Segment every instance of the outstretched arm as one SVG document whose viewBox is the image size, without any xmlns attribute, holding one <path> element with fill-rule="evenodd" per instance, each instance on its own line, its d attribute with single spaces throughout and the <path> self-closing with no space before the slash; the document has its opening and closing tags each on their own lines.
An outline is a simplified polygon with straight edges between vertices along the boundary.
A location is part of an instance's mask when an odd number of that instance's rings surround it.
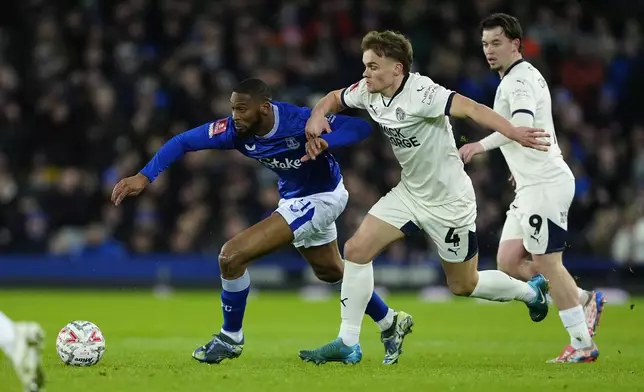
<svg viewBox="0 0 644 392">
<path fill-rule="evenodd" d="M 187 152 L 209 149 L 228 149 L 233 148 L 232 134 L 229 130 L 228 123 L 228 119 L 223 119 L 215 122 L 207 123 L 177 135 L 164 144 L 154 156 L 140 172 L 152 182 L 159 174 Z"/>
<path fill-rule="evenodd" d="M 451 116 L 461 118 L 469 118 L 486 128 L 496 130 L 510 139 L 516 141 L 525 146 L 546 152 L 550 143 L 538 139 L 550 136 L 544 130 L 521 127 L 515 127 L 507 120 L 489 108 L 431 81 L 427 78 L 427 85 L 418 84 L 421 88 L 412 90 L 412 101 L 414 105 L 411 110 L 413 115 L 428 118 L 437 118 L 441 116 Z"/>
<path fill-rule="evenodd" d="M 134 176 L 124 178 L 115 185 L 112 193 L 111 200 L 115 205 L 119 205 L 125 197 L 138 195 L 148 184 L 156 179 L 159 174 L 187 152 L 209 149 L 228 149 L 233 148 L 232 132 L 229 127 L 229 119 L 224 119 L 208 123 L 177 135 L 165 143 L 141 171 Z"/>
<path fill-rule="evenodd" d="M 534 113 L 536 110 L 536 101 L 534 88 L 528 80 L 520 79 L 507 79 L 504 83 L 500 91 L 500 99 L 508 101 L 511 114 L 510 122 L 515 127 L 534 127 Z M 478 142 L 466 144 L 459 150 L 462 158 L 465 163 L 469 163 L 474 155 L 498 148 L 512 141 L 512 140 L 498 132 L 494 132 Z M 556 143 L 556 137 L 554 137 L 554 143 Z"/>
<path fill-rule="evenodd" d="M 494 129 L 507 138 L 516 141 L 522 145 L 531 148 L 542 151 L 547 151 L 550 143 L 539 139 L 551 137 L 548 133 L 539 129 L 520 127 L 514 127 L 512 123 L 496 112 L 488 107 L 472 100 L 459 94 L 455 94 L 452 101 L 449 111 L 449 115 L 460 118 L 469 118 L 476 122 L 480 125 L 489 129 Z M 497 139 L 497 143 L 502 141 L 502 139 Z"/>
</svg>

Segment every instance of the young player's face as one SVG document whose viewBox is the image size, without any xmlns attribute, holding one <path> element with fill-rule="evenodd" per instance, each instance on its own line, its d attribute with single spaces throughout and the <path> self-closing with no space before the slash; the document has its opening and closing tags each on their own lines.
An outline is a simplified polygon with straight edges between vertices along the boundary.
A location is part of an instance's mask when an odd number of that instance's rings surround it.
<svg viewBox="0 0 644 392">
<path fill-rule="evenodd" d="M 258 129 L 261 120 L 262 104 L 247 94 L 240 94 L 233 92 L 231 96 L 231 101 L 232 117 L 237 133 L 241 136 L 249 136 L 255 134 Z"/>
<path fill-rule="evenodd" d="M 365 71 L 363 72 L 363 76 L 366 80 L 367 90 L 371 93 L 376 93 L 381 92 L 392 86 L 395 80 L 395 76 L 399 74 L 399 70 L 401 67 L 400 63 L 390 58 L 378 56 L 373 50 L 369 49 L 363 53 L 363 62 L 365 66 Z"/>
<path fill-rule="evenodd" d="M 482 32 L 482 44 L 484 53 L 491 70 L 498 71 L 505 69 L 511 64 L 514 53 L 518 51 L 518 40 L 510 40 L 505 34 L 501 27 L 496 27 Z"/>
</svg>

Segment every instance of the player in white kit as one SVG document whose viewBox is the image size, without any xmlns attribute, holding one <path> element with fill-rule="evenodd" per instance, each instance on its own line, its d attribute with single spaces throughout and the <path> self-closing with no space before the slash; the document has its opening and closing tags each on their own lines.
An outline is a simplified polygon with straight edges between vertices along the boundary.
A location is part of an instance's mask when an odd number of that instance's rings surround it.
<svg viewBox="0 0 644 392">
<path fill-rule="evenodd" d="M 465 145 L 459 149 L 464 162 L 468 163 L 474 155 L 500 147 L 516 184 L 516 195 L 508 210 L 500 241 L 497 258 L 499 269 L 518 279 L 529 280 L 539 272 L 549 280 L 551 295 L 560 310 L 560 316 L 571 337 L 571 344 L 565 348 L 561 355 L 550 362 L 592 362 L 600 355 L 592 339 L 605 301 L 603 294 L 578 289 L 575 282 L 562 263 L 562 253 L 566 245 L 567 215 L 575 193 L 575 182 L 573 174 L 564 160 L 556 138 L 552 115 L 551 98 L 547 83 L 539 71 L 522 58 L 522 29 L 517 19 L 507 14 L 493 14 L 482 21 L 481 27 L 483 50 L 491 69 L 498 72 L 502 78 L 495 97 L 494 110 L 509 120 L 516 126 L 542 127 L 552 135 L 552 145 L 547 152 L 528 149 L 496 132 L 478 142 Z M 531 254 L 533 262 L 525 260 Z"/>
<path fill-rule="evenodd" d="M 411 232 L 423 230 L 429 235 L 438 249 L 449 288 L 454 294 L 496 301 L 520 300 L 526 303 L 533 313 L 547 313 L 546 281 L 528 283 L 514 279 L 499 270 L 477 272 L 478 252 L 475 221 L 477 212 L 474 190 L 457 150 L 448 116 L 469 118 L 490 129 L 496 129 L 525 146 L 545 150 L 550 143 L 541 139 L 549 136 L 545 131 L 529 128 L 517 128 L 492 110 L 435 83 L 429 78 L 410 71 L 413 55 L 410 41 L 402 35 L 390 31 L 380 32 L 367 33 L 362 42 L 364 71 L 362 80 L 343 90 L 332 91 L 316 105 L 307 124 L 307 149 L 310 159 L 314 159 L 328 145 L 320 135 L 330 130 L 326 115 L 338 112 L 347 107 L 365 109 L 385 133 L 402 168 L 401 182 L 374 205 L 355 234 L 344 246 L 345 266 L 341 297 L 342 322 L 338 339 L 317 349 L 299 352 L 302 359 L 319 363 L 330 361 L 357 363 L 362 357 L 359 338 L 363 315 L 374 285 L 372 261 L 382 250 Z M 396 363 L 397 357 L 387 363 Z"/>
<path fill-rule="evenodd" d="M 23 386 L 24 392 L 35 392 L 41 390 L 44 384 L 44 374 L 41 360 L 42 355 L 44 332 L 38 324 L 33 322 L 15 322 L 10 319 L 2 312 L 0 312 L 0 348 L 11 361 L 18 376 Z"/>
</svg>

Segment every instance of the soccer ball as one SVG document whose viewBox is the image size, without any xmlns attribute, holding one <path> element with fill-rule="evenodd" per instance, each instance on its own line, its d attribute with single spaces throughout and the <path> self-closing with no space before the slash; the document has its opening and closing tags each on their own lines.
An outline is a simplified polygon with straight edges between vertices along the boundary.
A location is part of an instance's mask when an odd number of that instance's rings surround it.
<svg viewBox="0 0 644 392">
<path fill-rule="evenodd" d="M 103 356 L 105 349 L 105 339 L 100 329 L 94 323 L 87 321 L 72 321 L 61 329 L 57 337 L 56 346 L 58 355 L 65 364 L 75 366 L 92 366 L 97 364 Z"/>
</svg>

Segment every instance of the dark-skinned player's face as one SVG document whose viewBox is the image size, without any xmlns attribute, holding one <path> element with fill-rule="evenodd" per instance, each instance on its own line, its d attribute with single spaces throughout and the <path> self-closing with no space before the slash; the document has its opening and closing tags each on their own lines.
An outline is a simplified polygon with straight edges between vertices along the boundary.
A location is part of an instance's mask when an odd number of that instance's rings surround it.
<svg viewBox="0 0 644 392">
<path fill-rule="evenodd" d="M 269 106 L 266 101 L 257 98 L 253 98 L 251 95 L 233 92 L 230 101 L 231 101 L 232 117 L 238 135 L 242 136 L 250 136 L 255 134 L 258 132 L 262 117 L 268 114 L 267 110 Z"/>
</svg>

